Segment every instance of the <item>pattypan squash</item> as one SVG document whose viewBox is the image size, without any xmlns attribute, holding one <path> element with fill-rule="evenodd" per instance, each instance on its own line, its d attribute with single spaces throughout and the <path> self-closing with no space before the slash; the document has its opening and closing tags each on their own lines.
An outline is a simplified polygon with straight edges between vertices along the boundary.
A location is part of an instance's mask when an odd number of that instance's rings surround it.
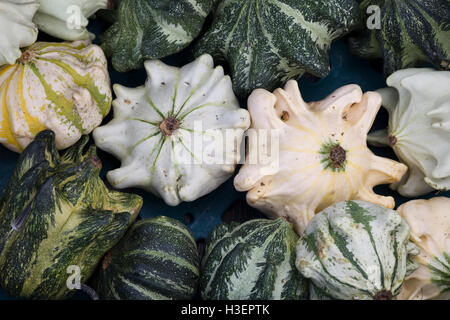
<svg viewBox="0 0 450 320">
<path fill-rule="evenodd" d="M 70 41 L 81 40 L 86 40 L 93 39 L 95 36 L 86 29 L 89 22 L 88 18 L 92 16 L 95 12 L 101 9 L 106 9 L 111 4 L 111 0 L 39 0 L 40 4 L 39 9 L 34 18 L 34 21 L 40 30 L 57 38 Z"/>
<path fill-rule="evenodd" d="M 450 6 L 450 0 L 358 0 L 364 13 L 376 5 L 380 10 L 369 11 L 370 15 L 361 33 L 356 37 L 350 38 L 350 47 L 353 54 L 364 58 L 382 58 L 384 62 L 384 74 L 388 76 L 397 70 L 427 64 L 431 64 L 438 68 L 450 70 L 450 30 L 449 26 Z"/>
<path fill-rule="evenodd" d="M 247 97 L 256 88 L 265 88 L 269 90 L 273 90 L 290 79 L 296 78 L 306 72 L 321 77 L 326 76 L 330 71 L 329 58 L 329 51 L 332 41 L 348 33 L 358 25 L 360 15 L 359 6 L 355 0 L 320 0 L 316 1 L 264 0 L 260 1 L 248 0 L 237 1 L 227 0 L 220 2 L 214 14 L 214 20 L 212 25 L 196 44 L 195 50 L 196 54 L 209 53 L 219 60 L 225 60 L 230 64 L 234 88 L 237 95 Z"/>
<path fill-rule="evenodd" d="M 406 279 L 403 289 L 398 298 L 401 299 L 421 300 L 432 299 L 450 299 L 450 198 L 444 197 L 436 197 L 429 200 L 415 200 L 407 202 L 398 208 L 399 214 L 404 218 L 411 228 L 411 240 L 422 250 L 416 258 L 419 264 L 419 268 Z"/>
<path fill-rule="evenodd" d="M 314 214 L 339 201 L 356 199 L 369 201 L 390 208 L 395 207 L 394 198 L 376 195 L 372 190 L 375 185 L 399 181 L 408 168 L 404 165 L 392 160 L 376 156 L 367 148 L 366 136 L 380 107 L 381 101 L 380 95 L 374 92 L 363 93 L 358 85 L 347 85 L 337 90 L 324 100 L 318 102 L 304 103 L 296 81 L 290 80 L 283 89 L 277 89 L 273 94 L 263 89 L 256 89 L 248 99 L 248 107 L 252 120 L 252 130 L 269 130 L 269 138 L 264 138 L 264 134 L 249 134 L 249 148 L 246 161 L 233 182 L 238 191 L 247 191 L 247 202 L 272 217 L 283 216 L 289 218 L 296 226 L 296 230 L 301 234 Z"/>
<path fill-rule="evenodd" d="M 20 48 L 28 46 L 32 44 L 37 40 L 38 30 L 32 19 L 39 7 L 39 2 L 31 0 L 0 0 L 0 66 L 6 64 L 13 64 L 22 54 Z"/>
<path fill-rule="evenodd" d="M 121 0 L 116 15 L 116 22 L 101 36 L 102 47 L 107 55 L 112 57 L 112 65 L 117 71 L 122 72 L 141 68 L 145 60 L 162 58 L 180 51 L 189 45 L 199 35 L 207 16 L 213 7 L 213 0 L 161 0 L 157 1 L 151 0 Z"/>
<path fill-rule="evenodd" d="M 121 168 L 108 172 L 107 177 L 110 183 L 117 188 L 138 187 L 162 197 L 167 204 L 176 205 L 183 201 L 192 201 L 214 190 L 232 175 L 240 158 L 240 146 L 243 135 L 250 125 L 250 117 L 247 110 L 241 109 L 232 89 L 230 77 L 225 75 L 222 66 L 214 68 L 212 56 L 204 55 L 181 68 L 169 66 L 158 60 L 146 61 L 145 67 L 149 77 L 145 85 L 137 88 L 128 88 L 118 85 L 113 86 L 117 99 L 113 101 L 114 117 L 110 123 L 95 130 L 93 136 L 98 147 L 112 154 L 121 160 L 122 164 Z"/>
<path fill-rule="evenodd" d="M 314 216 L 297 245 L 296 266 L 303 276 L 311 280 L 313 296 L 309 298 L 322 300 L 327 299 L 354 300 L 392 300 L 400 293 L 405 277 L 417 269 L 418 265 L 414 258 L 419 253 L 419 249 L 409 240 L 410 234 L 410 228 L 397 212 L 378 205 L 363 201 L 344 201 L 331 206 Z"/>
<path fill-rule="evenodd" d="M 409 166 L 409 171 L 400 182 L 391 186 L 404 196 L 413 197 L 425 194 L 435 189 L 444 191 L 450 189 L 450 71 L 440 71 L 425 68 L 409 69 L 397 71 L 387 79 L 388 88 L 377 91 L 383 96 L 383 106 L 389 111 L 389 125 L 387 130 L 377 131 L 369 135 L 369 143 L 376 145 L 386 145 L 391 146 L 400 160 Z"/>
<path fill-rule="evenodd" d="M 74 144 L 83 134 L 87 134 L 100 124 L 104 116 L 109 112 L 111 104 L 111 95 L 109 75 L 107 69 L 107 61 L 100 47 L 91 44 L 87 40 L 70 43 L 56 43 L 38 42 L 26 48 L 15 64 L 7 66 L 0 67 L 0 100 L 2 112 L 0 112 L 0 142 L 13 151 L 20 152 L 32 141 L 36 134 L 45 129 L 50 129 L 56 133 L 56 144 L 58 149 L 64 149 Z"/>
</svg>

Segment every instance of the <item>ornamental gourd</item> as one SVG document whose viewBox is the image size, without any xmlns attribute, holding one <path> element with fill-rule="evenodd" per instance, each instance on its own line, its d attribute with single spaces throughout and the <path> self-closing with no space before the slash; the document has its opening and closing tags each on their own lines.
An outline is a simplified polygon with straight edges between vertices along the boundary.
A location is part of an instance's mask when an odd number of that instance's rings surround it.
<svg viewBox="0 0 450 320">
<path fill-rule="evenodd" d="M 196 244 L 189 229 L 176 220 L 163 216 L 152 218 L 144 219 L 134 223 L 125 236 L 104 258 L 97 280 L 97 292 L 102 300 L 191 300 L 196 295 L 199 277 L 199 259 Z"/>
<path fill-rule="evenodd" d="M 82 284 L 91 276 L 104 254 L 119 241 L 138 214 L 143 202 L 140 196 L 108 190 L 100 178 L 101 162 L 97 156 L 95 147 L 91 146 L 84 152 L 89 137 L 85 136 L 76 144 L 60 155 L 57 151 L 53 132 L 46 130 L 38 134 L 35 140 L 21 154 L 0 202 L 0 284 L 11 296 L 35 299 L 61 299 L 69 297 L 73 292 L 67 286 L 68 273 L 69 267 L 78 266 Z"/>
<path fill-rule="evenodd" d="M 247 202 L 265 213 L 270 217 L 284 216 L 290 218 L 300 235 L 314 214 L 339 201 L 356 199 L 369 201 L 392 209 L 395 204 L 393 197 L 379 196 L 372 191 L 373 187 L 379 184 L 399 181 L 408 168 L 404 165 L 392 160 L 376 156 L 366 146 L 366 136 L 380 107 L 381 99 L 379 94 L 372 92 L 363 93 L 358 85 L 347 85 L 337 90 L 324 100 L 317 102 L 305 103 L 302 98 L 296 81 L 289 81 L 284 89 L 277 89 L 273 94 L 263 89 L 255 90 L 249 98 L 248 107 L 252 120 L 251 129 L 262 134 L 249 134 L 249 148 L 245 164 L 240 170 L 234 181 L 237 191 L 247 191 Z M 269 130 L 268 138 L 264 135 L 263 130 Z"/>
<path fill-rule="evenodd" d="M 450 4 L 449 0 L 359 0 L 362 11 L 366 12 L 371 6 L 379 9 L 379 11 L 369 11 L 373 17 L 380 19 L 380 26 L 374 25 L 368 29 L 364 23 L 364 28 L 360 35 L 350 39 L 350 50 L 359 57 L 368 58 L 382 58 L 384 62 L 384 75 L 388 76 L 397 70 L 428 64 L 432 64 L 434 67 L 446 70 L 450 70 L 450 30 L 449 26 Z M 371 19 L 368 24 L 375 21 Z"/>
<path fill-rule="evenodd" d="M 292 224 L 282 218 L 276 220 L 258 219 L 248 221 L 240 225 L 236 223 L 217 225 L 210 234 L 206 242 L 205 254 L 202 261 L 201 271 L 200 288 L 201 297 L 206 300 L 292 300 L 303 299 L 307 297 L 307 282 L 297 271 L 295 267 L 295 246 L 298 240 Z"/>
<path fill-rule="evenodd" d="M 398 298 L 404 300 L 450 299 L 450 198 L 444 197 L 436 197 L 429 200 L 415 200 L 407 202 L 398 208 L 399 214 L 404 218 L 411 228 L 411 240 L 420 248 L 421 252 L 416 258 L 419 264 L 419 268 L 406 278 L 403 289 Z"/>
<path fill-rule="evenodd" d="M 435 189 L 443 191 L 450 190 L 450 71 L 438 71 L 426 69 L 408 69 L 397 71 L 387 79 L 388 88 L 377 91 L 383 96 L 383 106 L 389 111 L 389 124 L 387 130 L 377 131 L 369 135 L 368 142 L 374 145 L 391 146 L 399 159 L 409 167 L 409 171 L 399 183 L 394 184 L 390 186 L 404 196 L 413 197 L 423 195 Z"/>
<path fill-rule="evenodd" d="M 28 46 L 32 44 L 36 41 L 38 33 L 38 27 L 31 21 L 39 7 L 39 2 L 31 0 L 0 0 L 0 66 L 7 64 L 13 64 L 22 54 L 20 48 Z"/>
<path fill-rule="evenodd" d="M 109 8 L 112 0 L 40 0 L 40 7 L 33 20 L 41 31 L 60 39 L 71 41 L 80 40 L 92 40 L 95 36 L 86 29 L 89 22 L 88 18 L 92 16 L 97 10 Z"/>
<path fill-rule="evenodd" d="M 102 47 L 111 59 L 113 67 L 119 72 L 123 72 L 141 68 L 145 60 L 162 58 L 180 51 L 189 45 L 199 34 L 207 16 L 212 8 L 213 0 L 161 0 L 157 1 L 149 0 L 121 0 L 116 15 L 117 21 L 101 36 Z"/>
<path fill-rule="evenodd" d="M 147 61 L 145 65 L 148 75 L 148 79 L 145 85 L 134 89 L 127 88 L 117 85 L 113 86 L 117 97 L 113 103 L 114 109 L 114 119 L 106 125 L 98 128 L 92 134 L 98 147 L 112 154 L 121 160 L 121 168 L 108 172 L 107 177 L 110 183 L 116 188 L 139 187 L 163 198 L 168 205 L 176 205 L 183 201 L 192 201 L 210 192 L 231 177 L 240 158 L 240 147 L 243 134 L 250 124 L 250 118 L 247 110 L 241 109 L 232 89 L 231 81 L 220 66 L 214 68 L 211 56 L 205 55 L 191 63 L 179 68 L 169 66 L 158 60 Z"/>
<path fill-rule="evenodd" d="M 82 135 L 88 134 L 99 125 L 110 109 L 111 103 L 110 79 L 107 69 L 107 61 L 100 47 L 93 45 L 86 41 L 80 41 L 69 43 L 56 43 L 38 42 L 26 48 L 14 65 L 0 67 L 0 142 L 12 151 L 21 152 L 41 130 L 50 129 L 56 134 L 56 144 L 58 149 L 64 149 L 76 143 Z"/>
<path fill-rule="evenodd" d="M 325 77 L 329 72 L 329 51 L 332 41 L 346 34 L 356 27 L 359 21 L 360 14 L 357 2 L 353 0 L 321 0 L 317 1 L 267 0 L 257 1 L 249 0 L 239 1 L 221 1 L 214 13 L 214 20 L 211 27 L 207 31 L 199 40 L 195 47 L 196 54 L 210 53 L 219 61 L 226 60 L 230 66 L 234 89 L 237 95 L 247 97 L 255 88 L 265 88 L 269 90 L 273 90 L 290 79 L 296 78 L 306 72 L 319 77 Z"/>
<path fill-rule="evenodd" d="M 413 257 L 419 253 L 419 249 L 409 240 L 410 230 L 408 225 L 397 212 L 378 205 L 363 201 L 344 201 L 329 207 L 316 215 L 311 221 L 302 237 L 298 243 L 296 265 L 302 275 L 310 280 L 316 293 L 313 298 L 318 299 L 363 300 L 389 300 L 394 298 L 400 293 L 405 277 L 413 272 L 418 266 Z"/>
</svg>

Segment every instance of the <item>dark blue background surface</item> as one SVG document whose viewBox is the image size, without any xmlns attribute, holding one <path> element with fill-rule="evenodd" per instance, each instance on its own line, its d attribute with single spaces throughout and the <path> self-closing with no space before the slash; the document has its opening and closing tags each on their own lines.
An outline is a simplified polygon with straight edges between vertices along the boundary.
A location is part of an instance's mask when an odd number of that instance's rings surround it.
<svg viewBox="0 0 450 320">
<path fill-rule="evenodd" d="M 206 238 L 209 232 L 221 219 L 224 212 L 238 199 L 245 199 L 245 194 L 237 192 L 233 186 L 233 177 L 213 192 L 191 203 L 183 203 L 175 207 L 168 206 L 160 199 L 141 190 L 132 189 L 127 191 L 139 194 L 144 198 L 144 205 L 139 216 L 145 218 L 164 215 L 183 221 L 184 214 L 189 213 L 193 215 L 194 219 L 188 226 L 192 231 L 196 239 Z M 359 84 L 363 91 L 375 90 L 385 86 L 385 79 L 369 62 L 357 59 L 349 53 L 346 43 L 342 40 L 334 43 L 332 47 L 330 56 L 331 62 L 331 72 L 326 78 L 313 82 L 304 77 L 299 80 L 300 89 L 306 102 L 321 100 L 341 86 L 349 84 Z M 18 155 L 0 145 L 0 192 L 2 192 L 15 165 Z M 147 77 L 143 69 L 137 71 L 125 73 L 118 73 L 110 67 L 110 73 L 112 84 L 118 83 L 125 86 L 134 87 L 142 85 Z M 103 162 L 102 177 L 110 170 L 120 166 L 120 162 L 111 156 L 99 150 L 99 156 Z M 167 63 L 178 66 L 184 65 L 192 58 L 187 50 L 163 60 Z M 392 191 L 386 186 L 378 186 L 374 190 L 380 194 L 393 196 L 396 200 L 397 206 L 409 200 Z M 382 109 L 377 117 L 373 130 L 387 127 L 387 113 Z M 371 148 L 378 155 L 396 159 L 392 151 L 388 148 Z M 89 27 L 97 35 L 105 25 L 96 21 Z M 8 295 L 0 288 L 0 299 L 9 299 Z M 439 195 L 450 196 L 450 191 Z M 104 122 L 108 122 L 111 117 L 111 113 Z M 433 192 L 424 198 L 434 196 Z M 81 294 L 74 298 L 84 298 Z M 241 107 L 246 107 L 244 100 Z"/>
</svg>

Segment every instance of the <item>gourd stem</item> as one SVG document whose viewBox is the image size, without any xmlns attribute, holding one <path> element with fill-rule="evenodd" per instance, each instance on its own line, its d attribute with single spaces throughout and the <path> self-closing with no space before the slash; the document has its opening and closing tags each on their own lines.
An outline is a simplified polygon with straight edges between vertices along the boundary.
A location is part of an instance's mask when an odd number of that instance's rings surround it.
<svg viewBox="0 0 450 320">
<path fill-rule="evenodd" d="M 80 290 L 88 295 L 91 299 L 92 300 L 99 300 L 99 297 L 95 290 L 88 286 L 84 284 L 81 284 L 81 286 Z"/>
<path fill-rule="evenodd" d="M 169 136 L 180 127 L 180 121 L 177 119 L 173 117 L 168 117 L 160 123 L 159 127 L 161 131 L 165 136 Z"/>
<path fill-rule="evenodd" d="M 396 137 L 393 135 L 389 135 L 388 139 L 389 145 L 389 146 L 393 147 L 398 141 Z"/>
<path fill-rule="evenodd" d="M 25 64 L 26 64 L 32 61 L 35 56 L 34 52 L 30 50 L 25 50 L 22 54 L 17 61 L 20 63 Z"/>
<path fill-rule="evenodd" d="M 387 290 L 383 290 L 379 292 L 372 298 L 375 300 L 392 300 L 393 298 L 392 292 Z"/>
</svg>

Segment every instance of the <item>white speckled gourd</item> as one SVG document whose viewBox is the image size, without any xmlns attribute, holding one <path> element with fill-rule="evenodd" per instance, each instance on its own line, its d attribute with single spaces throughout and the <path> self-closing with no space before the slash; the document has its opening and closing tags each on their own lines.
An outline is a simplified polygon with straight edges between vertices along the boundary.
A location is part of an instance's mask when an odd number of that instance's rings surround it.
<svg viewBox="0 0 450 320">
<path fill-rule="evenodd" d="M 214 190 L 232 175 L 240 158 L 240 148 L 243 135 L 250 125 L 250 117 L 247 110 L 241 109 L 233 91 L 230 77 L 224 75 L 223 68 L 219 66 L 215 68 L 211 55 L 204 55 L 181 68 L 169 66 L 159 60 L 145 61 L 145 67 L 148 74 L 148 79 L 145 85 L 137 88 L 128 88 L 118 85 L 113 86 L 117 99 L 113 101 L 114 117 L 110 123 L 95 130 L 93 136 L 98 147 L 112 154 L 121 160 L 121 168 L 108 172 L 107 177 L 110 183 L 116 188 L 139 187 L 163 198 L 168 205 L 176 205 L 183 201 L 192 201 Z"/>
<path fill-rule="evenodd" d="M 410 228 L 397 212 L 378 205 L 363 201 L 344 201 L 329 207 L 319 213 L 311 220 L 297 246 L 296 266 L 303 276 L 311 280 L 313 296 L 309 298 L 322 300 L 327 299 L 354 300 L 394 300 L 401 290 L 405 277 L 417 269 L 418 265 L 414 258 L 419 253 L 419 249 L 410 240 Z"/>
<path fill-rule="evenodd" d="M 406 278 L 403 289 L 398 298 L 404 300 L 450 299 L 450 198 L 444 197 L 436 197 L 429 200 L 413 200 L 406 203 L 398 208 L 399 214 L 404 218 L 411 228 L 411 239 L 421 250 L 420 254 L 415 257 L 419 264 L 419 268 Z"/>
<path fill-rule="evenodd" d="M 35 0 L 0 0 L 0 66 L 6 64 L 13 64 L 22 54 L 20 48 L 31 45 L 36 41 L 38 33 L 38 28 L 32 21 L 32 19 L 39 7 L 39 2 Z"/>
<path fill-rule="evenodd" d="M 111 0 L 40 0 L 40 7 L 33 20 L 37 25 L 40 30 L 60 39 L 71 41 L 80 40 L 92 40 L 95 36 L 86 29 L 89 22 L 88 19 L 90 17 L 96 12 L 101 9 L 105 9 L 109 7 Z"/>
<path fill-rule="evenodd" d="M 71 43 L 58 43 L 38 42 L 25 49 L 22 55 L 15 64 L 0 67 L 0 142 L 13 151 L 20 152 L 30 143 L 39 132 L 49 128 L 56 134 L 56 145 L 58 149 L 64 149 L 76 143 L 82 135 L 88 134 L 101 123 L 104 116 L 109 112 L 112 101 L 109 75 L 107 69 L 107 62 L 102 50 L 88 41 L 80 41 Z"/>
<path fill-rule="evenodd" d="M 416 197 L 430 192 L 435 189 L 443 191 L 450 190 L 450 71 L 438 71 L 426 68 L 413 68 L 397 71 L 387 79 L 388 88 L 377 91 L 383 96 L 383 106 L 389 111 L 389 124 L 388 129 L 375 132 L 370 135 L 368 141 L 374 145 L 387 145 L 391 146 L 399 159 L 409 167 L 409 171 L 399 183 L 390 186 L 405 197 Z"/>
<path fill-rule="evenodd" d="M 245 164 L 240 170 L 234 182 L 238 191 L 248 191 L 247 196 L 248 203 L 264 212 L 270 217 L 284 216 L 290 218 L 296 226 L 297 231 L 301 234 L 314 214 L 339 201 L 356 199 L 369 201 L 390 208 L 395 206 L 394 198 L 376 195 L 372 189 L 377 185 L 399 181 L 408 168 L 404 165 L 392 160 L 376 156 L 367 148 L 366 136 L 380 107 L 381 99 L 379 94 L 372 92 L 363 93 L 358 85 L 347 85 L 337 90 L 324 100 L 318 102 L 304 103 L 296 81 L 289 81 L 284 89 L 277 89 L 273 94 L 263 89 L 256 89 L 249 98 L 248 106 L 252 119 L 252 129 L 270 129 L 268 141 L 279 141 L 279 147 L 274 148 L 278 155 L 269 157 L 263 161 L 248 161 L 257 152 L 264 157 L 264 150 L 272 150 L 272 144 L 267 148 L 265 139 L 258 139 L 258 135 L 249 135 L 249 149 Z"/>
</svg>

